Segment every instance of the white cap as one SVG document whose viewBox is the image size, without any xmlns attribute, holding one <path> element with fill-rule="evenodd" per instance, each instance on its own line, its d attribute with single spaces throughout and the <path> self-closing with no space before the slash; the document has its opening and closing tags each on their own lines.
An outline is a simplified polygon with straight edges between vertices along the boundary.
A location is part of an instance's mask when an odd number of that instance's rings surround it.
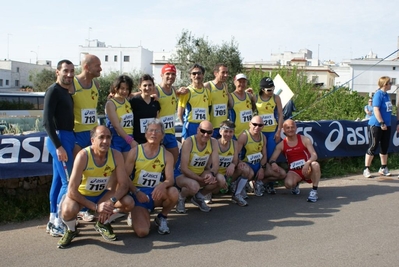
<svg viewBox="0 0 399 267">
<path fill-rule="evenodd" d="M 241 73 L 239 75 L 238 73 L 235 77 L 235 80 L 244 79 L 248 80 L 247 79 L 247 78 L 245 74 Z"/>
</svg>

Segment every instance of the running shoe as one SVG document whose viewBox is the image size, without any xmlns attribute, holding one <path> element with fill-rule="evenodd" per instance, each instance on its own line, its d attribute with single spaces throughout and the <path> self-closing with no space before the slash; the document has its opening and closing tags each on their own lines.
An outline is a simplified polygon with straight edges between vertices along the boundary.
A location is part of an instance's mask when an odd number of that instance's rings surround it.
<svg viewBox="0 0 399 267">
<path fill-rule="evenodd" d="M 162 217 L 158 217 L 158 215 L 154 220 L 155 223 L 158 228 L 158 233 L 162 235 L 171 233 L 167 223 L 167 219 Z"/>
<path fill-rule="evenodd" d="M 110 223 L 104 224 L 103 224 L 98 221 L 97 222 L 94 226 L 95 230 L 101 234 L 104 239 L 108 241 L 112 241 L 116 240 L 116 236 L 113 232 L 113 229 Z"/>
<path fill-rule="evenodd" d="M 387 167 L 383 168 L 380 168 L 378 172 L 380 175 L 386 176 L 390 176 L 391 174 L 389 171 Z"/>
<path fill-rule="evenodd" d="M 316 202 L 318 199 L 318 194 L 316 190 L 311 190 L 307 199 L 308 202 Z"/>
<path fill-rule="evenodd" d="M 64 248 L 68 246 L 71 242 L 79 233 L 79 231 L 77 230 L 75 231 L 67 230 L 62 238 L 58 241 L 57 246 L 59 248 Z"/>
<path fill-rule="evenodd" d="M 198 207 L 199 207 L 200 210 L 204 212 L 208 212 L 211 211 L 211 208 L 205 203 L 204 198 L 197 198 L 195 194 L 191 199 L 191 202 Z"/>
</svg>

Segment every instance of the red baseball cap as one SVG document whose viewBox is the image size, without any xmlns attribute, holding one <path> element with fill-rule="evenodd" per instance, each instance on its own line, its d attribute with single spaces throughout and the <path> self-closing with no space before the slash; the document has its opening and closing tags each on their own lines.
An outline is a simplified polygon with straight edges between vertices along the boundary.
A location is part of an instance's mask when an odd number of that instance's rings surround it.
<svg viewBox="0 0 399 267">
<path fill-rule="evenodd" d="M 163 74 L 167 72 L 171 72 L 176 73 L 176 67 L 172 64 L 165 64 L 162 69 L 161 72 L 161 74 Z"/>
</svg>

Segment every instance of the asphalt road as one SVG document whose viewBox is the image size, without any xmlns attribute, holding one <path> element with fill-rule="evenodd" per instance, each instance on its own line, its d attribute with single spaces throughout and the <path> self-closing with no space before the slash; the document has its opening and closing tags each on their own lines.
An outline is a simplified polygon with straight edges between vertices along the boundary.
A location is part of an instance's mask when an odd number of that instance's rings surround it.
<svg viewBox="0 0 399 267">
<path fill-rule="evenodd" d="M 135 236 L 126 224 L 125 217 L 113 224 L 119 240 L 112 242 L 107 242 L 93 229 L 93 223 L 84 222 L 80 224 L 80 234 L 67 249 L 56 249 L 58 239 L 45 234 L 45 219 L 0 226 L 0 266 L 187 266 L 341 266 L 399 266 L 399 195 L 398 191 L 399 181 L 396 175 L 389 179 L 380 178 L 368 179 L 358 176 L 324 180 L 319 184 L 319 201 L 315 203 L 305 202 L 311 186 L 302 184 L 300 195 L 295 196 L 283 188 L 277 188 L 277 195 L 266 195 L 262 197 L 250 197 L 248 207 L 240 207 L 230 203 L 230 198 L 226 196 L 215 198 L 211 213 L 204 213 L 190 203 L 186 205 L 188 213 L 183 216 L 172 212 L 169 217 L 170 235 L 160 236 L 153 225 L 150 236 L 141 239 Z"/>
</svg>

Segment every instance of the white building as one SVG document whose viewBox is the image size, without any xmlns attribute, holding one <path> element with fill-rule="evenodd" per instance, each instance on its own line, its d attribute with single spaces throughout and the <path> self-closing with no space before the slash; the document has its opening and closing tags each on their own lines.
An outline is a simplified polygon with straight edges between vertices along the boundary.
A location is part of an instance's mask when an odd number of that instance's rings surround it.
<svg viewBox="0 0 399 267">
<path fill-rule="evenodd" d="M 152 67 L 151 65 L 153 58 L 153 52 L 140 46 L 138 47 L 121 47 L 106 46 L 104 42 L 101 42 L 97 40 L 92 40 L 85 45 L 87 46 L 80 46 L 79 50 L 80 54 L 80 59 L 82 59 L 85 54 L 92 54 L 97 56 L 101 60 L 102 74 L 109 74 L 110 72 L 127 73 L 127 74 L 135 72 L 144 73 L 148 74 L 153 75 Z"/>
<path fill-rule="evenodd" d="M 297 58 L 306 59 L 306 66 L 319 66 L 319 60 L 317 59 L 313 59 L 312 56 L 312 51 L 311 51 L 307 49 L 301 49 L 297 52 L 286 51 L 282 53 L 272 53 L 271 56 L 271 62 L 275 62 L 280 65 L 285 66 L 291 66 L 291 60 Z"/>
<path fill-rule="evenodd" d="M 51 61 L 44 61 L 45 64 L 34 64 L 9 60 L 0 60 L 0 89 L 14 89 L 19 88 L 23 86 L 33 86 L 33 82 L 29 81 L 29 76 L 34 73 L 39 72 L 45 69 L 51 70 Z"/>
</svg>

